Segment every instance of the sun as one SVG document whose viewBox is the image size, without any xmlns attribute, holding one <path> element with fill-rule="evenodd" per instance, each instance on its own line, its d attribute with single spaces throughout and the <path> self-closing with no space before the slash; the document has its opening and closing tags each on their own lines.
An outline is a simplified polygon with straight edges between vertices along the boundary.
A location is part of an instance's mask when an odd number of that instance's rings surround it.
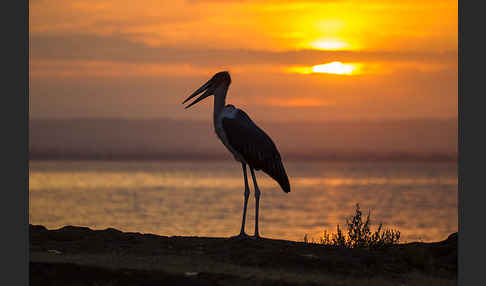
<svg viewBox="0 0 486 286">
<path fill-rule="evenodd" d="M 350 46 L 349 44 L 341 41 L 329 40 L 319 40 L 321 41 L 317 41 L 310 43 L 310 46 L 315 49 L 324 50 L 339 50 L 349 48 Z"/>
<path fill-rule="evenodd" d="M 335 61 L 330 63 L 311 66 L 294 66 L 287 68 L 287 72 L 293 73 L 304 74 L 316 74 L 320 73 L 342 75 L 356 75 L 362 73 L 362 63 L 347 63 L 345 64 L 339 61 Z"/>
<path fill-rule="evenodd" d="M 348 75 L 352 74 L 356 69 L 355 65 L 348 64 L 344 64 L 336 61 L 337 62 L 333 62 L 326 64 L 312 66 L 312 72 L 315 73 L 327 73 L 331 74 Z"/>
</svg>

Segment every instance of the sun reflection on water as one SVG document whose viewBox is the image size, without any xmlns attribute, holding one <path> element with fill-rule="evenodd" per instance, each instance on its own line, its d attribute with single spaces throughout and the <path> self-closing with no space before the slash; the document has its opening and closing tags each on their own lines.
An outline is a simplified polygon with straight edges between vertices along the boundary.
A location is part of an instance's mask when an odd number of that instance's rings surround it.
<svg viewBox="0 0 486 286">
<path fill-rule="evenodd" d="M 103 163 L 91 162 L 58 162 L 54 164 L 43 162 L 30 162 L 30 223 L 44 225 L 50 229 L 69 225 L 80 225 L 95 228 L 113 227 L 126 231 L 149 232 L 164 235 L 229 236 L 239 231 L 243 198 L 243 182 L 240 167 L 230 162 L 141 163 L 131 164 L 120 162 Z M 359 202 L 364 213 L 371 209 L 373 224 L 383 222 L 385 226 L 400 229 L 403 240 L 410 241 L 420 239 L 426 241 L 443 239 L 452 232 L 457 230 L 457 179 L 454 164 L 436 165 L 391 165 L 375 164 L 371 167 L 358 163 L 334 163 L 308 164 L 288 161 L 286 165 L 290 178 L 292 190 L 289 194 L 283 193 L 272 179 L 261 173 L 257 175 L 262 192 L 260 224 L 263 235 L 269 237 L 302 240 L 304 233 L 316 238 L 323 230 L 334 231 L 338 222 L 342 226 L 345 217 L 353 214 L 355 204 Z M 254 202 L 251 197 L 248 212 L 247 230 L 251 233 L 253 225 Z"/>
</svg>

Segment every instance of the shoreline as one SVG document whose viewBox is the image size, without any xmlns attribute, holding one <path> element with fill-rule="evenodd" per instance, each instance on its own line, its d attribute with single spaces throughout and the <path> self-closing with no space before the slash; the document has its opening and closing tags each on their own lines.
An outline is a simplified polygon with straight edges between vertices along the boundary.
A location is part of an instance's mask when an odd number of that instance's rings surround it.
<svg viewBox="0 0 486 286">
<path fill-rule="evenodd" d="M 316 244 L 264 238 L 259 240 L 176 236 L 169 237 L 135 232 L 124 232 L 111 228 L 100 230 L 93 230 L 87 227 L 67 226 L 57 229 L 50 229 L 37 225 L 29 225 L 30 239 L 30 273 L 31 285 L 66 285 L 76 281 L 75 285 L 132 285 L 136 284 L 151 285 L 171 284 L 180 285 L 353 285 L 455 285 L 457 278 L 457 233 L 451 234 L 446 240 L 437 242 L 415 242 L 400 244 L 377 250 L 340 248 Z"/>
</svg>

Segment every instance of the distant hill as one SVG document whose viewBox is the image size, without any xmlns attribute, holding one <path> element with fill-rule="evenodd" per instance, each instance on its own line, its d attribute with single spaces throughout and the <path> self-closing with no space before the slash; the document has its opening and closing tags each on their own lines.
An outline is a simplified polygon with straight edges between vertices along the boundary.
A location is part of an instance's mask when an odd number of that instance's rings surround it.
<svg viewBox="0 0 486 286">
<path fill-rule="evenodd" d="M 199 121 L 160 119 L 32 119 L 30 123 L 30 159 L 230 159 L 231 156 L 215 136 L 211 121 Z M 257 122 L 274 140 L 284 158 L 289 159 L 383 160 L 387 159 L 402 160 L 455 160 L 457 156 L 457 119 L 424 119 L 419 120 L 363 121 L 345 121 L 302 123 Z"/>
</svg>

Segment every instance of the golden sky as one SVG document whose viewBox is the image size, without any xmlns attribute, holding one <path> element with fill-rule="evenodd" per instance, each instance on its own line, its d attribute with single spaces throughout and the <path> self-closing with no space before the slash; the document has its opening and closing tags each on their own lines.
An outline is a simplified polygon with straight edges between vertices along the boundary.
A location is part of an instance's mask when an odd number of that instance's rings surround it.
<svg viewBox="0 0 486 286">
<path fill-rule="evenodd" d="M 374 0 L 369 1 L 343 0 L 311 1 L 224 1 L 220 0 L 200 1 L 194 0 L 176 1 L 30 0 L 30 87 L 31 117 L 125 117 L 132 118 L 161 117 L 209 119 L 212 106 L 209 99 L 185 113 L 181 101 L 219 70 L 229 70 L 233 80 L 227 101 L 245 110 L 253 117 L 262 120 L 308 120 L 412 118 L 435 117 L 448 118 L 457 116 L 457 1 L 419 0 L 396 1 Z"/>
</svg>

